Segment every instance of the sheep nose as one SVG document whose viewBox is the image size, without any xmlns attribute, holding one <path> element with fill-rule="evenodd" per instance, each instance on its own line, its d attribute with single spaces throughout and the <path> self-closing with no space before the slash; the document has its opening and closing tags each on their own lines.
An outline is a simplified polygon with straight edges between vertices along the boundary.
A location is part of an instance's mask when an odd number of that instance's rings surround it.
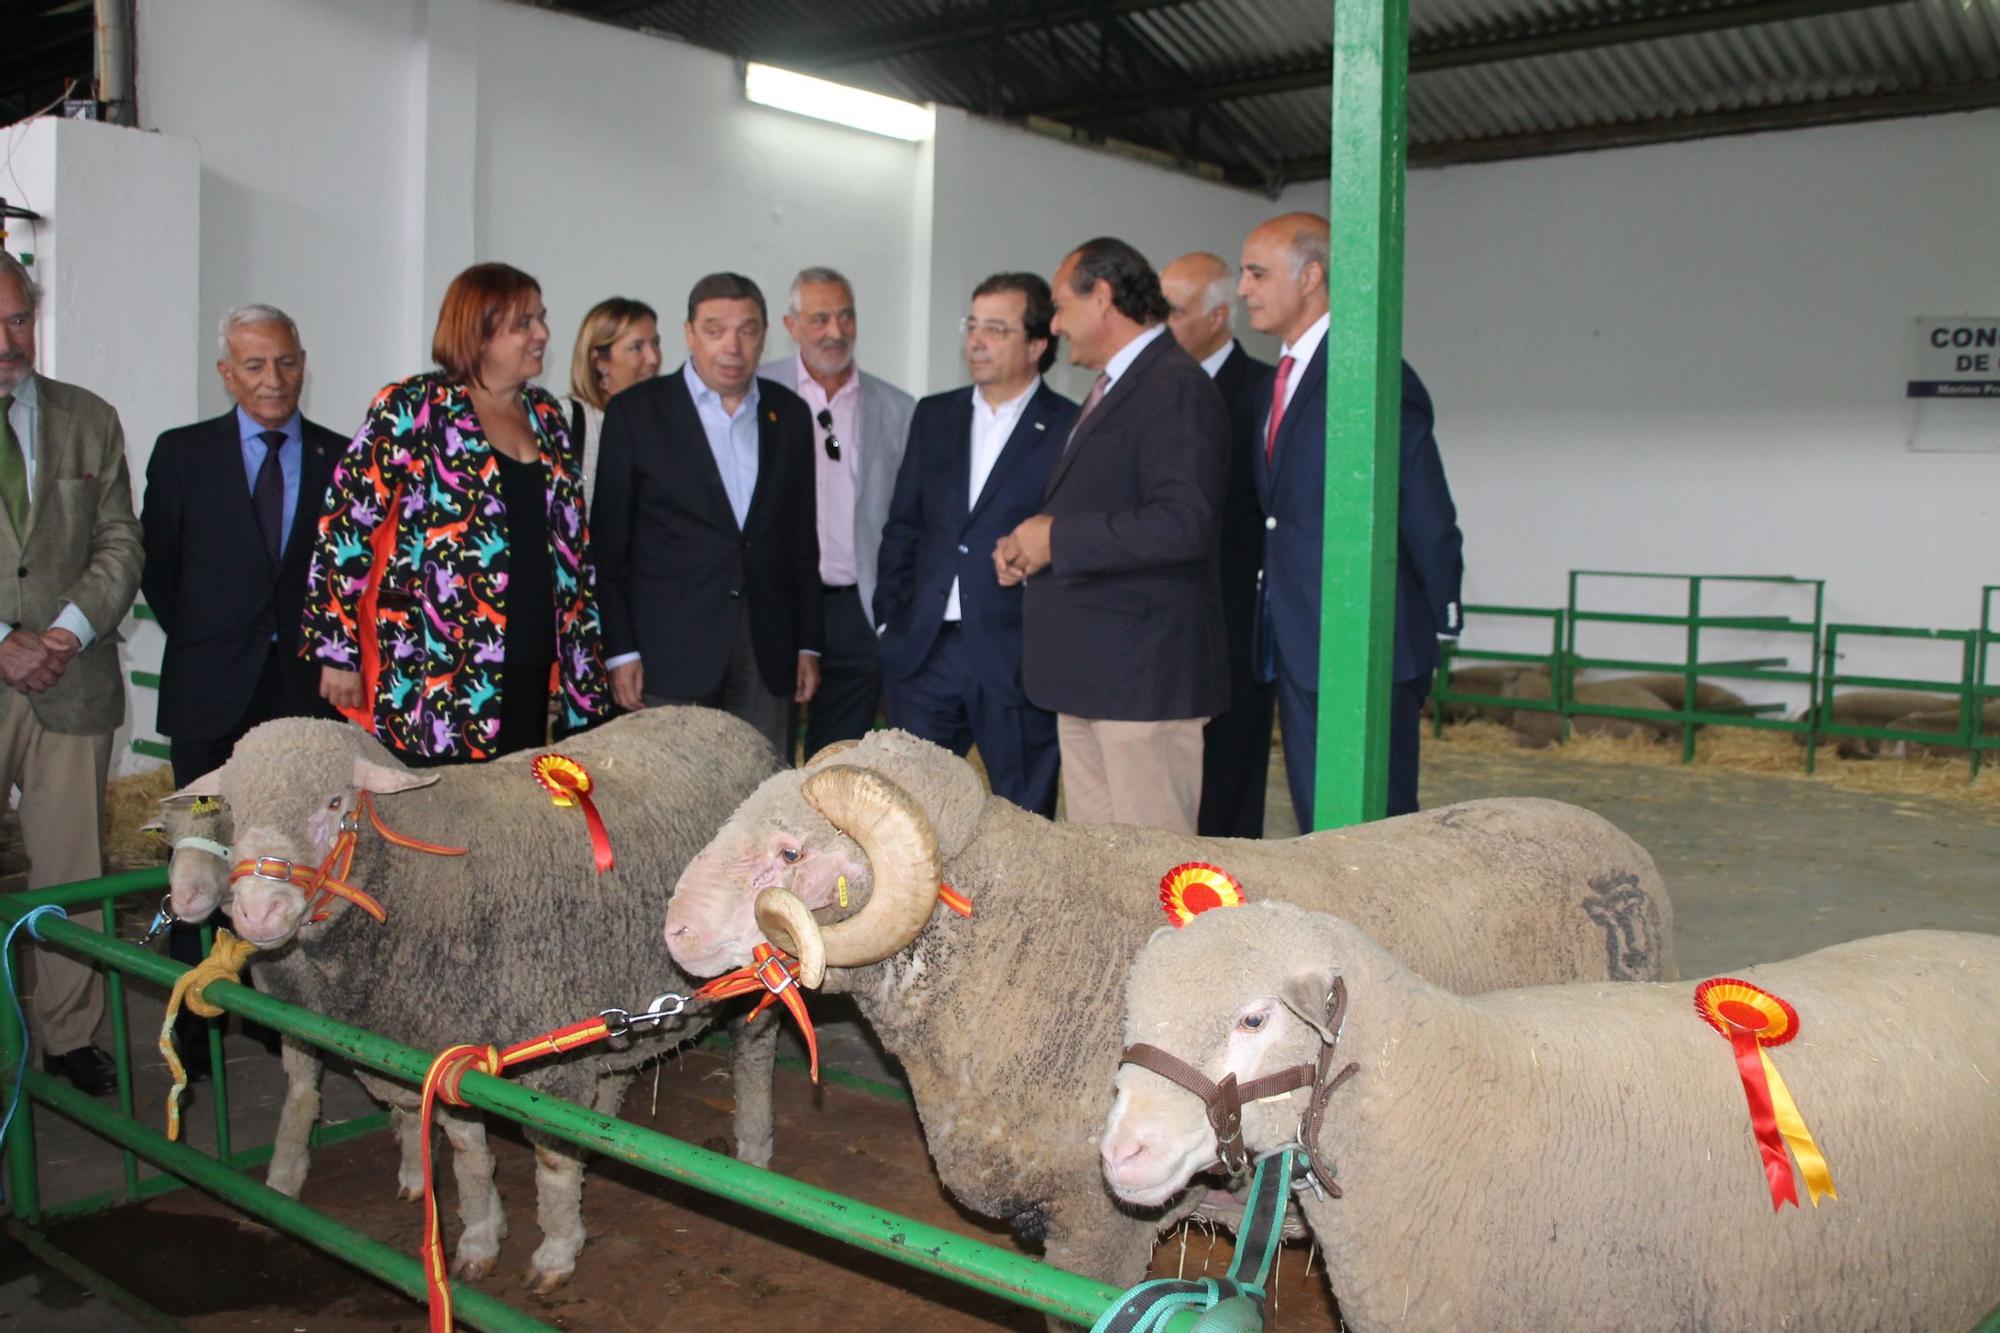
<svg viewBox="0 0 2000 1333">
<path fill-rule="evenodd" d="M 1135 1136 L 1106 1139 L 1101 1151 L 1107 1169 L 1115 1176 L 1132 1166 L 1146 1153 L 1147 1145 L 1143 1140 Z"/>
</svg>

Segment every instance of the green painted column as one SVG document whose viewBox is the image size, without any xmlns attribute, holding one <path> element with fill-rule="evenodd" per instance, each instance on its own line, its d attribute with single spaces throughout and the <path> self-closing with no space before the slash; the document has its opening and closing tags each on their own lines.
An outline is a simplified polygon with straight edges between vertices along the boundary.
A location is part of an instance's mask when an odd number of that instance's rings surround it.
<svg viewBox="0 0 2000 1333">
<path fill-rule="evenodd" d="M 1323 588 L 1314 827 L 1335 827 L 1381 817 L 1386 807 L 1387 743 L 1395 605 L 1401 366 L 1408 0 L 1334 0 L 1328 357 Z"/>
</svg>

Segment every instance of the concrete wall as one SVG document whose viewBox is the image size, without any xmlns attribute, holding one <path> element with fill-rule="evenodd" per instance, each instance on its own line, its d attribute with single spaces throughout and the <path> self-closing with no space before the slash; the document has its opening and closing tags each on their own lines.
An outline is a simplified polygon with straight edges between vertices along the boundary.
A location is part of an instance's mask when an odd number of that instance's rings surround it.
<svg viewBox="0 0 2000 1333">
<path fill-rule="evenodd" d="M 45 375 L 85 387 L 110 402 L 120 413 L 136 502 L 152 442 L 160 431 L 192 419 L 196 410 L 195 378 L 189 373 L 199 339 L 194 318 L 200 214 L 197 147 L 187 140 L 80 121 L 41 119 L 0 131 L 0 149 L 8 162 L 7 198 L 44 216 L 44 222 L 10 226 L 9 251 L 30 256 L 44 296 L 37 332 L 37 366 Z M 117 739 L 113 766 L 121 773 L 142 762 L 130 750 L 130 737 L 152 735 L 154 692 L 128 687 L 128 718 Z M 156 625 L 126 618 L 125 668 L 157 672 L 162 641 Z"/>
</svg>

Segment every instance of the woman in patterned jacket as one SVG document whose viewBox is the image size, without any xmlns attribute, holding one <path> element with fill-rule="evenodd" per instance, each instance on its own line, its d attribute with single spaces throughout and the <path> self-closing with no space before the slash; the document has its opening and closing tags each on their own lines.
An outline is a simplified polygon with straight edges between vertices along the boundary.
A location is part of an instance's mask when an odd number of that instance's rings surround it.
<svg viewBox="0 0 2000 1333">
<path fill-rule="evenodd" d="M 530 381 L 540 373 L 549 333 L 536 279 L 502 263 L 469 267 L 451 282 L 440 311 L 431 354 L 440 367 L 383 389 L 333 475 L 319 522 L 303 629 L 309 655 L 322 664 L 322 695 L 413 764 L 476 761 L 545 743 L 552 713 L 567 730 L 586 726 L 609 710 L 593 572 L 587 545 L 578 447 L 569 438 L 557 400 Z"/>
</svg>

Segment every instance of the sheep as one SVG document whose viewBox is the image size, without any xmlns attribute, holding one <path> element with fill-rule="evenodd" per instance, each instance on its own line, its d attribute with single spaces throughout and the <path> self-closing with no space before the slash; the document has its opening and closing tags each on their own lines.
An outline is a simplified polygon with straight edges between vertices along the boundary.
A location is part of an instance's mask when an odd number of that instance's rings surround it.
<svg viewBox="0 0 2000 1333">
<path fill-rule="evenodd" d="M 386 925 L 338 899 L 324 923 L 307 922 L 305 894 L 294 883 L 254 876 L 237 880 L 230 908 L 240 935 L 266 952 L 254 969 L 259 986 L 279 998 L 427 1050 L 465 1041 L 521 1039 L 610 1007 L 634 1009 L 659 993 L 689 989 L 649 942 L 670 886 L 712 831 L 779 763 L 755 729 L 715 709 L 659 708 L 632 714 L 560 747 L 591 773 L 593 798 L 611 834 L 617 866 L 597 875 L 581 811 L 557 808 L 531 773 L 531 752 L 452 769 L 408 770 L 371 736 L 339 723 L 291 718 L 250 731 L 225 766 L 179 794 L 219 796 L 227 809 L 238 864 L 264 857 L 317 866 L 362 792 L 373 793 L 385 824 L 401 836 L 467 847 L 465 856 L 438 856 L 388 845 L 364 817 L 351 881 L 385 906 Z M 639 1033 L 621 1050 L 602 1043 L 579 1055 L 525 1065 L 515 1078 L 544 1092 L 614 1114 L 635 1066 L 706 1025 L 694 1013 Z M 583 1241 L 580 1150 L 530 1129 L 536 1149 L 538 1212 L 544 1239 L 532 1258 L 528 1284 L 545 1295 L 570 1276 Z M 454 1272 L 475 1279 L 491 1271 L 505 1226 L 480 1120 L 470 1114 L 445 1113 L 465 1226 L 455 1251 Z M 305 1175 L 305 1138 L 317 1113 L 318 1058 L 304 1046 L 286 1042 L 288 1090 L 272 1167 L 273 1186 L 295 1193 Z M 770 1153 L 769 1075 L 774 1024 L 759 1024 L 738 1061 L 738 1155 L 762 1165 Z M 178 913 L 195 919 L 218 903 L 214 856 L 183 846 L 170 872 Z M 402 1191 L 415 1190 L 416 1126 L 407 1118 L 399 1127 Z M 414 1108 L 416 1094 L 371 1076 L 364 1082 L 394 1107 Z"/>
<path fill-rule="evenodd" d="M 941 1181 L 969 1209 L 1010 1223 L 1023 1240 L 1041 1239 L 1051 1263 L 1122 1285 L 1144 1273 L 1161 1219 L 1124 1213 L 1107 1194 L 1093 1143 L 1099 1121 L 1089 1090 L 1108 1085 L 1121 1049 L 1118 1006 L 1125 968 L 1161 915 L 1156 896 L 1162 874 L 1187 862 L 1208 862 L 1230 871 L 1252 892 L 1338 908 L 1368 923 L 1439 983 L 1470 991 L 1534 981 L 1672 976 L 1671 910 L 1654 864 L 1640 847 L 1594 814 L 1547 800 L 1479 801 L 1283 842 L 1202 839 L 1148 828 L 1054 823 L 987 794 L 971 765 L 904 732 L 888 731 L 769 780 L 730 818 L 677 884 L 664 927 L 672 957 L 693 976 L 741 966 L 764 938 L 798 957 L 804 984 L 851 994 L 885 1048 L 903 1064 Z M 934 909 L 940 877 L 972 900 L 971 917 Z M 855 915 L 821 929 L 811 913 L 837 916 Z"/>
<path fill-rule="evenodd" d="M 1570 685 L 1570 695 L 1575 704 L 1665 711 L 1671 708 L 1661 697 L 1640 686 L 1620 680 L 1576 680 Z M 1659 740 L 1678 728 L 1658 720 L 1573 712 L 1570 719 L 1571 734 L 1601 734 L 1616 737 L 1645 734 Z M 1511 724 L 1523 747 L 1544 747 L 1556 744 L 1561 735 L 1562 719 L 1557 713 L 1519 708 L 1512 713 Z M 1522 676 L 1509 683 L 1504 691 L 1507 697 L 1525 699 L 1549 699 L 1549 682 L 1546 676 Z"/>
<path fill-rule="evenodd" d="M 1958 705 L 1951 696 L 1917 691 L 1885 689 L 1858 689 L 1843 691 L 1834 695 L 1825 720 L 1834 724 L 1865 727 L 1890 727 L 1907 715 L 1952 710 Z M 1869 737 L 1835 737 L 1836 752 L 1841 758 L 1860 759 L 1877 757 L 1895 743 Z M 1794 715 L 1791 720 L 1802 722 L 1812 717 L 1813 708 L 1809 708 Z M 1808 739 L 1803 731 L 1792 733 L 1795 744 L 1803 747 Z"/>
<path fill-rule="evenodd" d="M 1954 758 L 1963 756 L 1966 748 L 1954 742 L 1961 732 L 1962 720 L 1959 707 L 1955 705 L 1940 710 L 1915 712 L 1896 718 L 1887 725 L 1892 730 L 1930 733 L 1941 737 L 1937 742 L 1889 741 L 1880 742 L 1883 755 L 1901 758 L 1924 757 Z M 1979 734 L 1988 737 L 2000 735 L 2000 702 L 1985 704 L 1980 711 Z"/>
<path fill-rule="evenodd" d="M 1387 1328 L 1606 1329 L 1967 1328 L 2000 1297 L 2000 1217 L 1990 1198 L 2000 1171 L 2000 1095 L 1989 1072 L 2000 1068 L 2000 936 L 1917 931 L 1848 943 L 1739 974 L 1796 1006 L 1800 1038 L 1771 1054 L 1829 1165 L 1839 1199 L 1775 1217 L 1730 1044 L 1695 1015 L 1691 984 L 1554 986 L 1465 998 L 1427 983 L 1351 923 L 1281 903 L 1206 911 L 1181 930 L 1156 931 L 1130 970 L 1126 1036 L 1184 1060 L 1208 1078 L 1249 1080 L 1332 1052 L 1329 1073 L 1355 1061 L 1359 1071 L 1331 1093 L 1312 1144 L 1341 1193 L 1299 1195 L 1345 1326 L 1360 1333 Z M 1101 1140 L 1104 1174 L 1123 1200 L 1143 1208 L 1170 1197 L 1218 1148 L 1198 1098 L 1145 1067 L 1124 1065 Z M 1294 1143 L 1312 1092 L 1301 1090 L 1242 1106 L 1242 1136 L 1253 1153 Z M 1329 1032 L 1328 998 L 1337 975 L 1346 990 L 1344 1024 Z"/>
</svg>

